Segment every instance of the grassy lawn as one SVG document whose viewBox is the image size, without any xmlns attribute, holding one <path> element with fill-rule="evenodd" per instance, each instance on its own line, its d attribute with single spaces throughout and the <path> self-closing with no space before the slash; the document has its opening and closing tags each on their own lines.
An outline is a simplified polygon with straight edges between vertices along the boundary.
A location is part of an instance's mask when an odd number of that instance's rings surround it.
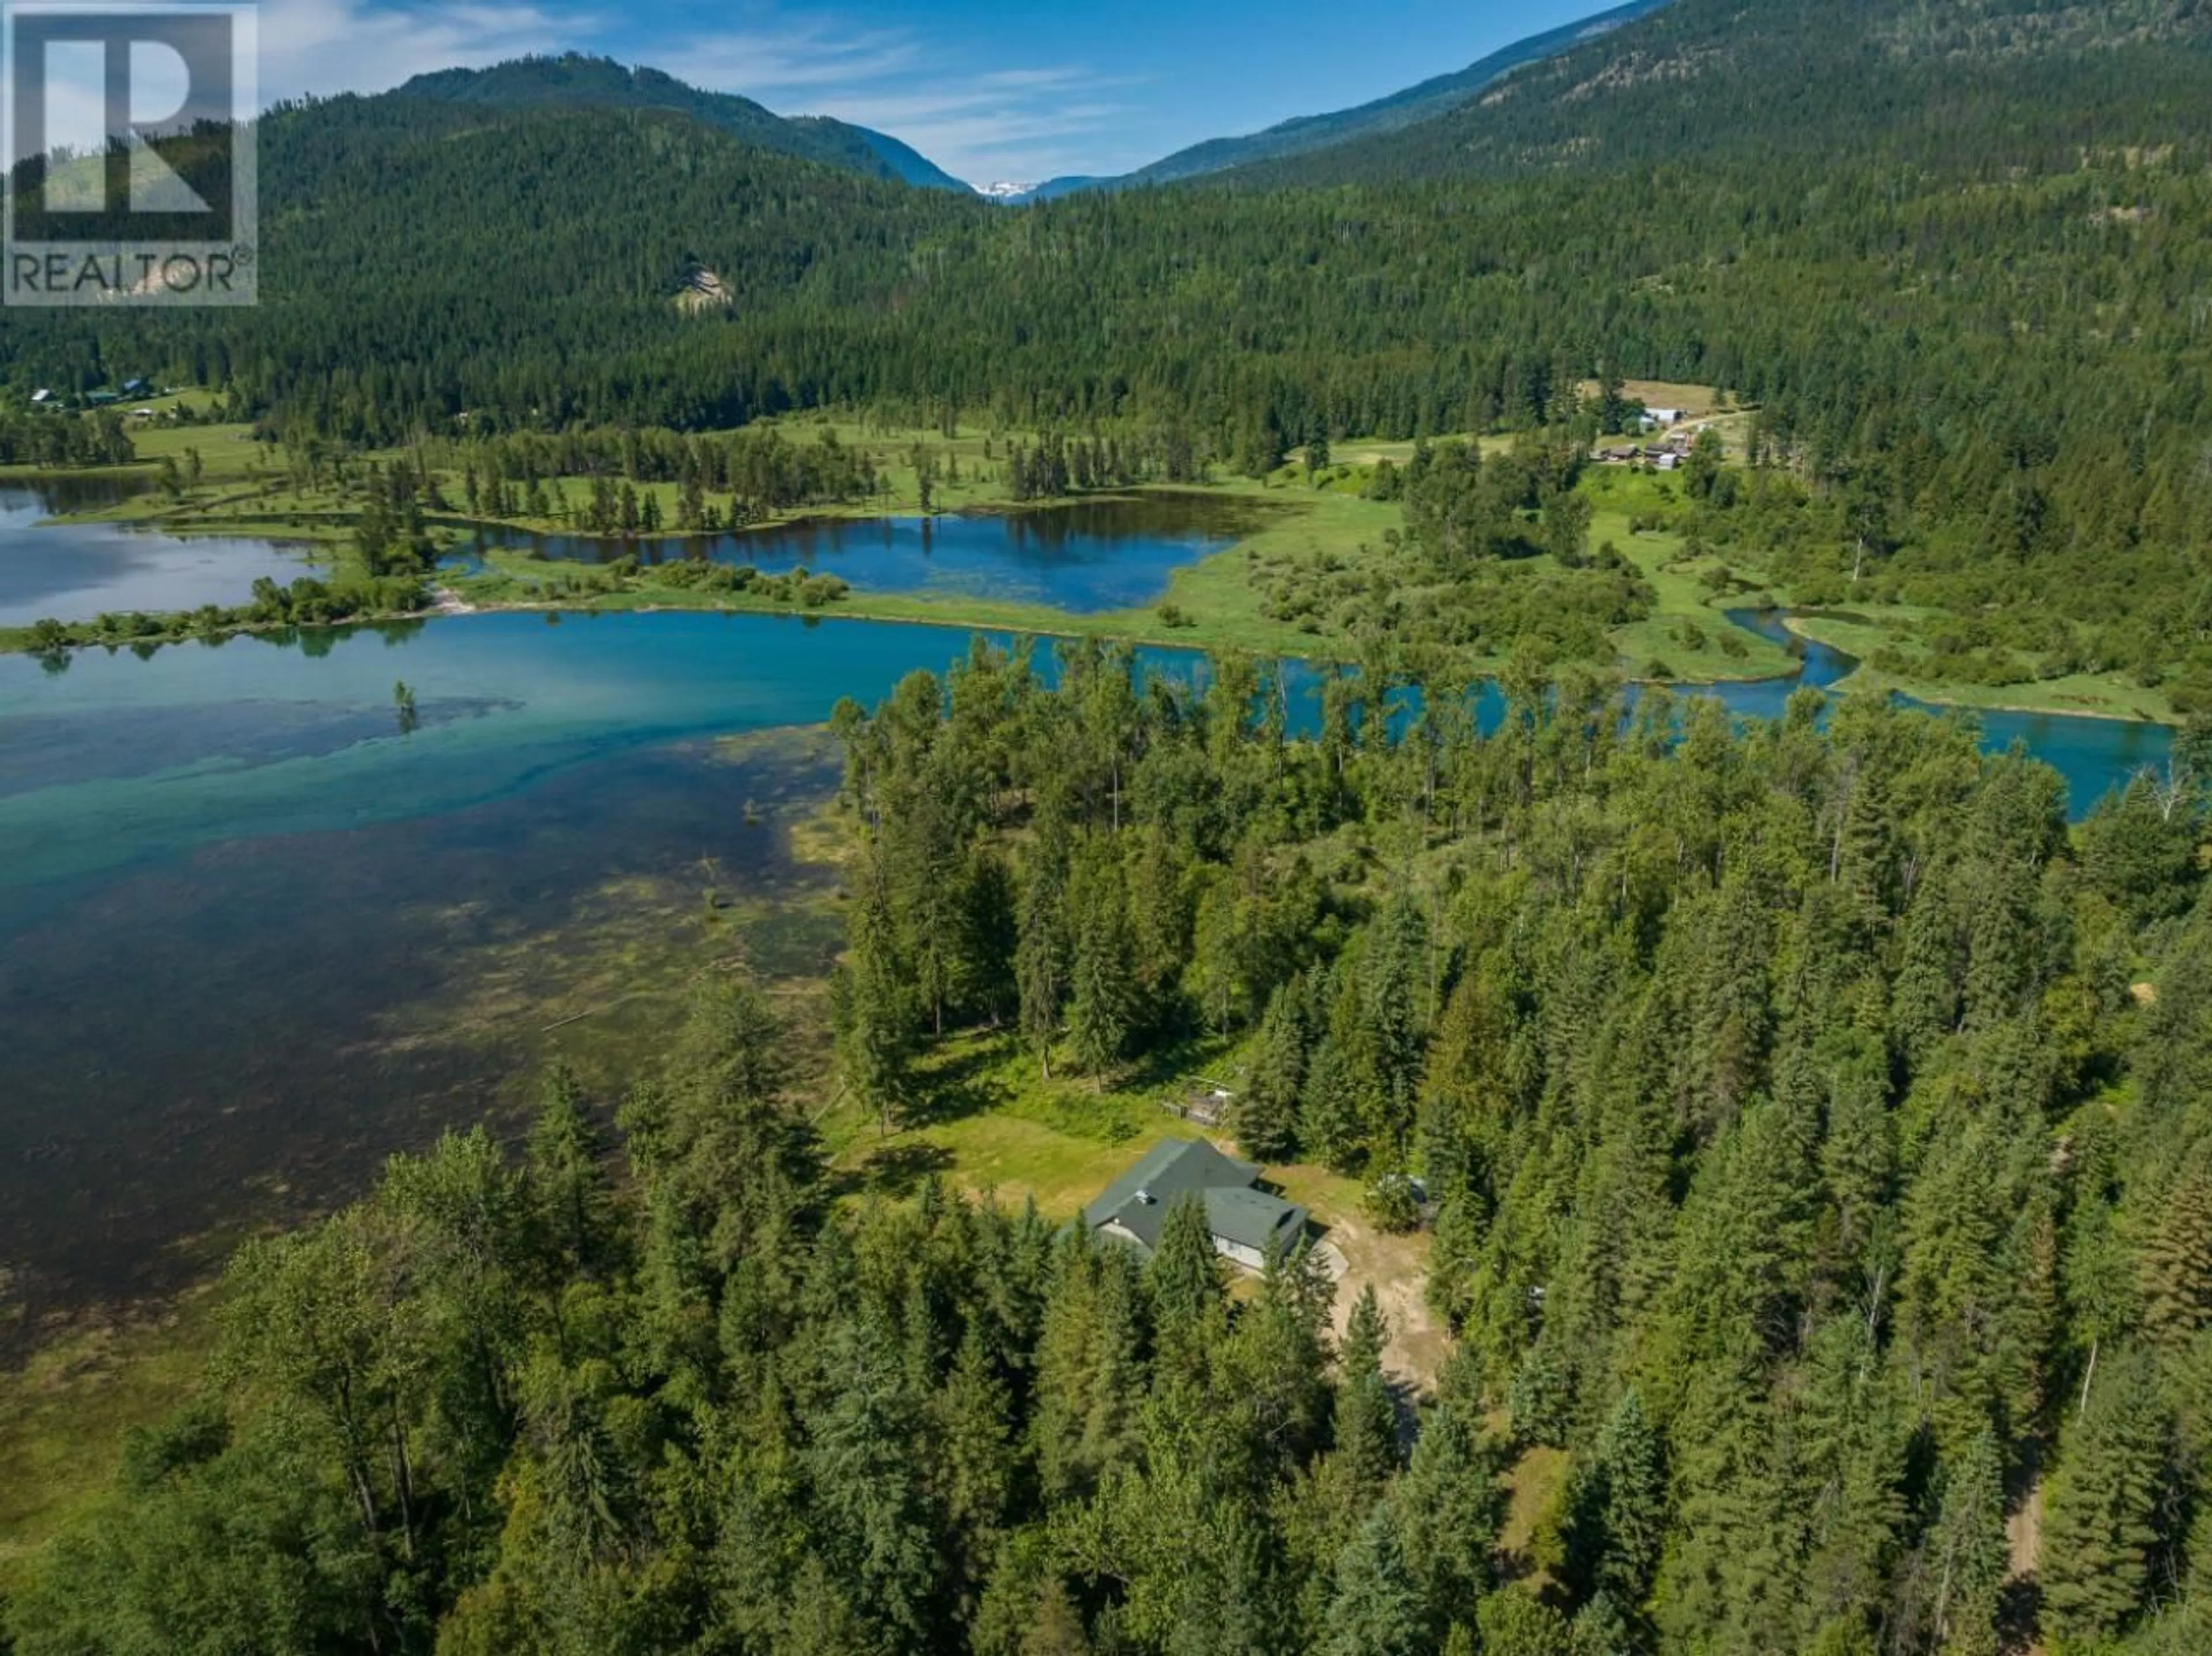
<svg viewBox="0 0 2212 1656">
<path fill-rule="evenodd" d="M 808 447 L 830 435 L 851 452 L 869 455 L 878 476 L 878 490 L 863 500 L 806 505 L 767 514 L 750 527 L 763 527 L 797 521 L 866 520 L 921 513 L 921 496 L 914 455 L 917 447 L 927 449 L 937 474 L 931 495 L 932 511 L 941 513 L 1004 509 L 1017 505 L 1004 472 L 1012 444 L 1034 441 L 1024 434 L 1005 434 L 964 427 L 950 439 L 936 428 L 879 427 L 847 417 L 802 414 L 763 421 L 751 429 L 774 429 L 794 445 Z M 635 484 L 641 506 L 648 496 L 657 503 L 664 522 L 674 523 L 680 491 L 678 482 Z M 593 479 L 586 475 L 568 475 L 544 478 L 548 493 L 562 493 L 574 503 L 588 500 Z M 553 534 L 578 533 L 572 526 L 556 519 L 501 519 L 501 527 L 520 532 Z M 463 491 L 459 473 L 441 471 L 439 474 L 448 500 L 459 502 Z"/>
<path fill-rule="evenodd" d="M 1647 407 L 1668 407 L 1680 410 L 1687 419 L 1700 419 L 1734 405 L 1725 393 L 1714 387 L 1650 380 L 1628 380 L 1622 381 L 1622 395 Z M 1584 382 L 1584 394 L 1595 398 L 1601 389 L 1595 381 Z"/>
<path fill-rule="evenodd" d="M 54 472 L 47 468 L 0 467 L 0 476 L 27 478 L 46 476 L 95 478 L 108 475 L 138 486 L 139 490 L 112 504 L 58 515 L 62 522 L 110 521 L 159 526 L 178 535 L 210 534 L 337 544 L 349 541 L 358 511 L 358 498 L 331 484 L 308 489 L 297 485 L 278 452 L 252 441 L 251 426 L 235 423 L 177 423 L 132 422 L 128 429 L 138 461 L 127 466 Z M 198 484 L 186 484 L 174 496 L 155 485 L 164 461 L 173 460 L 182 473 L 196 452 L 202 466 Z M 182 394 L 151 404 L 158 409 L 187 399 Z"/>
<path fill-rule="evenodd" d="M 969 1192 L 992 1191 L 1010 1206 L 1032 1199 L 1049 1219 L 1070 1219 L 1158 1139 L 1206 1137 L 1225 1146 L 1231 1142 L 1225 1129 L 1201 1127 L 1162 1107 L 1166 1101 L 1184 1102 L 1218 1084 L 1237 1087 L 1243 1072 L 1243 1043 L 1204 1035 L 1140 1061 L 1101 1085 L 1096 1078 L 1072 1072 L 1060 1054 L 1048 1079 L 1026 1044 L 1007 1032 L 959 1032 L 933 1045 L 916 1067 L 918 1101 L 911 1123 L 884 1135 L 878 1120 L 846 1099 L 818 1122 L 834 1164 L 854 1191 L 903 1196 L 931 1172 Z M 1315 1166 L 1271 1170 L 1270 1177 L 1327 1221 L 1358 1209 L 1358 1183 Z"/>
<path fill-rule="evenodd" d="M 172 423 L 157 418 L 150 422 L 131 422 L 128 429 L 141 464 L 156 467 L 165 459 L 173 458 L 182 466 L 189 451 L 197 450 L 202 457 L 204 483 L 237 481 L 272 469 L 273 452 L 253 441 L 250 424 L 219 423 Z M 167 405 L 158 402 L 150 405 L 161 412 Z"/>
<path fill-rule="evenodd" d="M 171 527 L 253 525 L 251 533 L 346 533 L 358 510 L 353 496 L 333 486 L 296 488 L 283 451 L 255 442 L 249 424 L 216 423 L 179 424 L 158 419 L 127 424 L 138 461 L 112 472 L 144 481 L 153 478 L 166 459 L 185 466 L 192 450 L 201 457 L 201 480 L 175 499 L 153 490 L 113 506 L 79 514 L 85 521 L 161 521 Z M 843 445 L 871 454 L 884 486 L 867 500 L 803 508 L 784 516 L 867 518 L 920 511 L 920 492 L 912 454 L 918 443 L 931 450 L 939 471 L 933 505 L 944 512 L 994 508 L 1012 503 L 1001 472 L 1012 438 L 971 429 L 949 441 L 935 429 L 880 429 L 853 421 L 802 417 L 771 423 L 794 443 L 811 443 L 832 432 Z M 654 496 L 669 521 L 673 521 L 679 485 L 671 482 L 638 485 L 640 494 Z M 190 392 L 131 406 L 153 406 L 159 415 L 179 405 L 204 411 L 211 399 Z M 548 490 L 562 485 L 573 501 L 588 496 L 591 478 L 547 478 Z M 568 526 L 553 520 L 503 520 L 508 528 L 550 533 L 567 532 Z M 379 450 L 348 457 L 352 472 L 399 458 L 398 450 Z M 458 506 L 463 490 L 458 471 L 434 472 L 446 496 Z M 49 475 L 51 467 L 0 467 L 0 478 Z M 100 476 L 98 468 L 75 475 Z"/>
<path fill-rule="evenodd" d="M 937 428 L 877 427 L 848 418 L 801 415 L 769 423 L 795 444 L 818 441 L 823 431 L 833 433 L 842 446 L 872 455 L 884 490 L 875 499 L 840 508 L 806 508 L 791 515 L 805 517 L 867 517 L 918 513 L 921 503 L 912 452 L 919 446 L 930 451 L 938 475 L 933 491 L 933 506 L 939 511 L 986 509 L 1013 504 L 1009 485 L 1001 475 L 1012 444 L 1033 441 L 1027 434 L 995 432 L 963 425 L 950 438 Z M 672 514 L 676 490 L 665 484 L 663 507 Z"/>
<path fill-rule="evenodd" d="M 358 496 L 331 484 L 302 487 L 283 466 L 246 439 L 246 427 L 167 427 L 133 434 L 143 462 L 128 470 L 143 479 L 156 478 L 161 460 L 174 456 L 183 467 L 185 449 L 197 450 L 202 459 L 201 481 L 173 496 L 151 486 L 110 507 L 63 516 L 63 521 L 112 521 L 152 525 L 183 535 L 203 533 L 284 540 L 349 542 L 359 512 Z"/>
<path fill-rule="evenodd" d="M 866 1188 L 904 1194 L 909 1180 L 933 1171 L 971 1194 L 992 1193 L 1004 1204 L 1015 1207 L 1033 1199 L 1042 1215 L 1056 1221 L 1072 1219 L 1134 1160 L 1150 1140 L 1114 1143 L 1081 1136 L 1021 1117 L 987 1115 L 939 1127 L 896 1135 L 889 1141 L 873 1141 L 872 1135 L 854 1140 L 841 1162 L 856 1171 Z M 1163 1116 L 1152 1137 L 1193 1135 L 1186 1125 Z"/>
<path fill-rule="evenodd" d="M 922 501 L 912 453 L 918 444 L 930 450 L 938 472 L 930 499 L 933 511 L 942 513 L 1006 508 L 1016 503 L 1002 473 L 1011 439 L 969 432 L 950 441 L 936 432 L 911 429 L 884 432 L 848 421 L 791 418 L 765 423 L 799 446 L 810 446 L 831 431 L 846 447 L 871 455 L 880 483 L 878 492 L 862 500 L 809 505 L 769 514 L 751 527 L 799 521 L 860 520 L 921 514 Z M 675 522 L 681 485 L 672 481 L 635 484 L 641 506 L 647 496 L 656 501 L 664 523 Z M 588 501 L 593 479 L 584 475 L 547 478 L 548 493 L 562 492 L 573 502 Z M 577 533 L 572 527 L 553 520 L 502 520 L 507 527 L 539 533 Z M 447 497 L 458 502 L 461 493 L 459 478 L 452 478 Z M 956 461 L 959 478 L 950 476 Z"/>
<path fill-rule="evenodd" d="M 848 1100 L 819 1123 L 850 1195 L 903 1198 L 932 1174 L 972 1195 L 988 1193 L 1010 1208 L 1032 1200 L 1049 1221 L 1070 1221 L 1151 1146 L 1163 1138 L 1205 1136 L 1234 1151 L 1226 1130 L 1200 1127 L 1161 1106 L 1242 1079 L 1241 1044 L 1203 1038 L 1144 1062 L 1103 1089 L 1091 1078 L 1062 1074 L 1045 1079 L 1035 1056 L 1012 1037 L 985 1032 L 954 1035 L 932 1050 L 921 1064 L 921 1104 L 915 1123 L 884 1135 L 880 1123 Z M 1338 1283 L 1333 1320 L 1340 1336 L 1363 1288 L 1374 1287 L 1390 1329 L 1386 1364 L 1416 1397 L 1431 1389 L 1449 1350 L 1449 1336 L 1425 1304 L 1428 1238 L 1382 1233 L 1364 1217 L 1360 1182 L 1319 1166 L 1269 1167 L 1267 1178 L 1314 1215 Z"/>
<path fill-rule="evenodd" d="M 1168 641 L 1208 648 L 1236 648 L 1263 654 L 1328 655 L 1333 641 L 1265 615 L 1252 573 L 1272 563 L 1334 557 L 1351 563 L 1381 555 L 1383 533 L 1401 525 L 1400 509 L 1337 490 L 1314 490 L 1299 482 L 1255 484 L 1241 480 L 1223 487 L 1222 493 L 1279 505 L 1264 527 L 1237 545 L 1173 573 L 1165 602 L 1188 617 L 1192 625 Z"/>
<path fill-rule="evenodd" d="M 1071 1218 L 1152 1142 L 1164 1136 L 1195 1136 L 1201 1130 L 1161 1108 L 1163 1099 L 1188 1097 L 1200 1075 L 1220 1077 L 1234 1070 L 1230 1044 L 1202 1038 L 1134 1067 L 1103 1088 L 1094 1079 L 1059 1069 L 1048 1080 L 1035 1056 L 1009 1034 L 981 1032 L 953 1034 L 922 1059 L 917 1075 L 920 1099 L 910 1123 L 884 1136 L 878 1120 L 847 1099 L 819 1123 L 836 1166 L 855 1190 L 905 1196 L 926 1173 L 938 1172 L 964 1190 L 995 1190 L 1010 1205 L 1032 1198 L 1049 1218 Z"/>
</svg>

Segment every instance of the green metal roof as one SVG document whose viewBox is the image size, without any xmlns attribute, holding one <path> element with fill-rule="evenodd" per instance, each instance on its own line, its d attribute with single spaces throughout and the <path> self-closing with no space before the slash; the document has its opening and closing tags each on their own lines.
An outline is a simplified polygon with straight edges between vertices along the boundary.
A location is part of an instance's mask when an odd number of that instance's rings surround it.
<svg viewBox="0 0 2212 1656">
<path fill-rule="evenodd" d="M 1270 1243 L 1279 1237 L 1285 1248 L 1303 1232 L 1307 1216 L 1304 1209 L 1266 1192 L 1252 1188 L 1230 1190 L 1215 1188 L 1204 1193 L 1210 1230 L 1216 1237 L 1264 1253 Z"/>
<path fill-rule="evenodd" d="M 1261 1252 L 1278 1237 L 1285 1245 L 1303 1231 L 1307 1215 L 1302 1209 L 1255 1188 L 1261 1168 L 1227 1156 L 1203 1140 L 1167 1140 L 1158 1145 L 1084 1210 L 1085 1224 L 1094 1230 L 1112 1223 L 1131 1234 L 1147 1254 L 1156 1246 L 1167 1215 L 1181 1199 L 1195 1196 L 1204 1202 L 1209 1229 L 1216 1238 Z"/>
</svg>

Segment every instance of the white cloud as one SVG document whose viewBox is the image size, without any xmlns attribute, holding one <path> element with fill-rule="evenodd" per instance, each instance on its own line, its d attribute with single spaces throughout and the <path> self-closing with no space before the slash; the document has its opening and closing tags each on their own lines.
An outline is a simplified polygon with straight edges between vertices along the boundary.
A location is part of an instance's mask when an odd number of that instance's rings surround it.
<svg viewBox="0 0 2212 1656">
<path fill-rule="evenodd" d="M 969 76 L 933 78 L 916 91 L 911 81 L 898 87 L 864 86 L 836 89 L 817 100 L 818 112 L 892 133 L 958 175 L 980 183 L 1008 177 L 1041 178 L 1074 169 L 1084 156 L 1094 166 L 1101 149 L 1095 137 L 1125 123 L 1130 112 L 1105 94 L 1114 85 L 1079 69 L 1063 68 L 997 70 Z"/>
<path fill-rule="evenodd" d="M 856 27 L 824 14 L 783 14 L 764 26 L 628 40 L 623 54 L 657 65 L 696 85 L 751 97 L 781 113 L 830 115 L 886 132 L 913 146 L 951 173 L 979 183 L 1012 175 L 1040 177 L 1072 169 L 1079 155 L 1100 149 L 1099 137 L 1127 125 L 1129 112 L 1104 94 L 1114 83 L 1074 65 L 1011 66 L 979 71 L 963 67 L 961 43 L 943 44 L 906 29 Z"/>
<path fill-rule="evenodd" d="M 786 29 L 725 32 L 672 39 L 644 54 L 647 60 L 696 85 L 737 93 L 765 102 L 781 94 L 803 94 L 816 88 L 867 84 L 916 69 L 923 54 L 913 36 L 899 31 L 840 29 L 823 20 L 796 21 Z M 823 113 L 810 107 L 799 113 Z"/>
<path fill-rule="evenodd" d="M 1108 94 L 1114 84 L 1076 66 L 1013 66 L 966 72 L 956 52 L 907 30 L 850 26 L 830 14 L 787 14 L 739 29 L 643 32 L 610 0 L 599 9 L 506 0 L 419 8 L 361 0 L 264 0 L 260 9 L 262 100 L 387 90 L 418 73 L 450 67 L 479 67 L 532 53 L 589 51 L 659 68 L 696 86 L 752 97 L 783 114 L 827 114 L 883 131 L 908 143 L 954 174 L 979 182 L 1012 176 L 1031 177 L 1139 160 L 1112 136 L 1129 124 L 1130 112 Z"/>
<path fill-rule="evenodd" d="M 570 49 L 589 41 L 602 26 L 589 15 L 551 12 L 532 4 L 460 4 L 422 10 L 368 4 L 362 0 L 264 0 L 259 9 L 260 82 L 264 100 L 302 95 L 387 90 L 418 73 L 451 67 L 479 67 L 528 54 Z"/>
</svg>

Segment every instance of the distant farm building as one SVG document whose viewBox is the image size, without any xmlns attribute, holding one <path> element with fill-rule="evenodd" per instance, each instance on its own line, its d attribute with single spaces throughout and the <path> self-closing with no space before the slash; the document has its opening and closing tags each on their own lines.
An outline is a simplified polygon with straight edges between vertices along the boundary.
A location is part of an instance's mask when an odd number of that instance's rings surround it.
<svg viewBox="0 0 2212 1656">
<path fill-rule="evenodd" d="M 1670 427 L 1680 423 L 1686 417 L 1686 410 L 1671 407 L 1646 407 L 1644 417 L 1646 429 Z"/>
<path fill-rule="evenodd" d="M 1230 1158 L 1203 1140 L 1164 1140 L 1084 1210 L 1084 1223 L 1095 1233 L 1134 1247 L 1147 1258 L 1157 1247 L 1167 1217 L 1179 1202 L 1194 1199 L 1202 1204 L 1216 1252 L 1248 1269 L 1261 1269 L 1270 1248 L 1286 1254 L 1304 1233 L 1307 1210 L 1260 1187 L 1261 1167 Z"/>
</svg>

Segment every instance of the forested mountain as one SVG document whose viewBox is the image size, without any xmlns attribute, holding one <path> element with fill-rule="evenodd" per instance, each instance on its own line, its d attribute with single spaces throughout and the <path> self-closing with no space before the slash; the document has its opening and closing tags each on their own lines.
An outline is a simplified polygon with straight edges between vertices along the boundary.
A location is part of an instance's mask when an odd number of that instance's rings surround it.
<svg viewBox="0 0 2212 1656">
<path fill-rule="evenodd" d="M 1141 677 L 1127 657 L 1071 648 L 1056 680 L 981 648 L 946 682 L 918 673 L 878 709 L 840 709 L 854 860 L 834 1080 L 741 975 L 703 982 L 689 1025 L 617 1108 L 557 1072 L 519 1160 L 480 1131 L 394 1160 L 374 1196 L 319 1226 L 246 1248 L 229 1272 L 220 1350 L 193 1401 L 127 1445 L 121 1482 L 0 1612 L 18 1656 L 357 1651 L 445 1656 L 1966 1656 L 2044 1646 L 2059 1656 L 2193 1656 L 2212 1645 L 2212 892 L 2203 860 L 2209 772 L 2141 783 L 2069 833 L 2057 775 L 2021 757 L 1982 757 L 1968 728 L 1854 698 L 1823 728 L 1817 692 L 1748 733 L 1707 703 L 1679 729 L 1662 695 L 1625 718 L 1613 683 L 1516 672 L 1506 719 L 1486 738 L 1453 686 L 1432 684 L 1394 741 L 1378 676 L 1330 680 L 1316 735 L 1291 738 L 1263 669 L 1229 658 L 1204 692 Z M 1315 1256 L 1281 1257 L 1232 1295 L 1195 1205 L 1171 1209 L 1151 1258 L 924 1179 L 920 1161 L 828 1166 L 813 1124 L 839 1107 L 903 1129 L 988 1107 L 965 1063 L 933 1064 L 939 1031 L 1001 1044 L 1015 1064 L 1107 1075 L 1200 1029 L 1249 1043 L 1233 1130 L 1255 1155 L 1326 1161 L 1373 1191 L 1369 1224 L 1411 1224 L 1410 1170 L 1436 1204 L 1429 1294 L 1458 1337 L 1426 1407 L 1401 1417 L 1371 1297 L 1333 1340 Z"/>
<path fill-rule="evenodd" d="M 1896 600 L 2025 625 L 2127 620 L 2144 673 L 2212 678 L 2212 521 L 2197 508 L 2212 382 L 2202 296 L 2212 289 L 2212 21 L 2178 0 L 2113 4 L 1683 0 L 1510 81 L 1474 108 L 1279 168 L 1373 180 L 1315 189 L 1243 167 L 1222 185 L 1099 194 L 1018 210 L 860 179 L 768 154 L 673 111 L 485 109 L 404 97 L 335 100 L 273 115 L 264 137 L 264 301 L 258 311 L 191 316 L 65 313 L 0 316 L 9 380 L 19 393 L 144 372 L 218 386 L 276 435 L 353 443 L 542 425 L 731 425 L 765 413 L 834 404 L 1038 430 L 1121 429 L 1172 441 L 1201 460 L 1259 472 L 1309 439 L 1565 426 L 1583 381 L 1636 377 L 1718 385 L 1755 406 L 1753 464 L 1803 485 L 1820 510 L 1788 521 L 1798 568 L 1878 569 Z M 722 277 L 730 303 L 690 311 L 672 301 L 701 266 Z"/>
<path fill-rule="evenodd" d="M 1555 55 L 1571 46 L 1650 14 L 1668 0 L 1631 0 L 1613 9 L 1516 41 L 1461 70 L 1431 78 L 1408 88 L 1349 109 L 1287 120 L 1255 134 L 1211 140 L 1188 148 L 1122 176 L 1054 179 L 1030 192 L 1030 198 L 1050 199 L 1081 190 L 1168 183 L 1195 178 L 1240 166 L 1322 149 L 1422 123 L 1466 103 L 1516 69 Z"/>
<path fill-rule="evenodd" d="M 839 374 L 836 350 L 805 349 L 808 331 L 883 315 L 905 280 L 913 251 L 961 222 L 990 217 L 981 198 L 914 188 L 767 151 L 678 112 L 557 106 L 508 109 L 393 94 L 295 106 L 268 117 L 261 137 L 264 305 L 228 326 L 210 317 L 62 314 L 52 328 L 7 320 L 11 377 L 64 384 L 155 367 L 172 380 L 228 387 L 243 409 L 264 412 L 280 429 L 345 441 L 383 441 L 472 411 L 495 427 L 597 418 L 687 426 L 732 423 L 776 408 L 854 397 L 866 383 Z M 702 268 L 718 276 L 729 301 L 707 315 L 689 316 L 674 301 Z"/>
<path fill-rule="evenodd" d="M 1531 169 L 1748 164 L 1778 155 L 1856 167 L 1872 161 L 1988 175 L 2014 167 L 2068 171 L 2104 145 L 2158 145 L 2201 134 L 2212 19 L 2196 0 L 1856 0 L 1846 7 L 1805 0 L 1679 0 L 1652 15 L 1523 69 L 1476 100 L 1414 127 L 1247 169 L 1238 177 L 1255 186 L 1372 181 Z"/>
<path fill-rule="evenodd" d="M 523 58 L 483 70 L 458 69 L 416 76 L 398 89 L 398 96 L 501 109 L 580 108 L 665 110 L 682 113 L 763 148 L 869 176 L 967 194 L 970 186 L 945 173 L 912 149 L 887 135 L 825 117 L 780 117 L 745 97 L 696 89 L 656 69 L 625 66 L 605 58 L 572 55 Z"/>
</svg>

